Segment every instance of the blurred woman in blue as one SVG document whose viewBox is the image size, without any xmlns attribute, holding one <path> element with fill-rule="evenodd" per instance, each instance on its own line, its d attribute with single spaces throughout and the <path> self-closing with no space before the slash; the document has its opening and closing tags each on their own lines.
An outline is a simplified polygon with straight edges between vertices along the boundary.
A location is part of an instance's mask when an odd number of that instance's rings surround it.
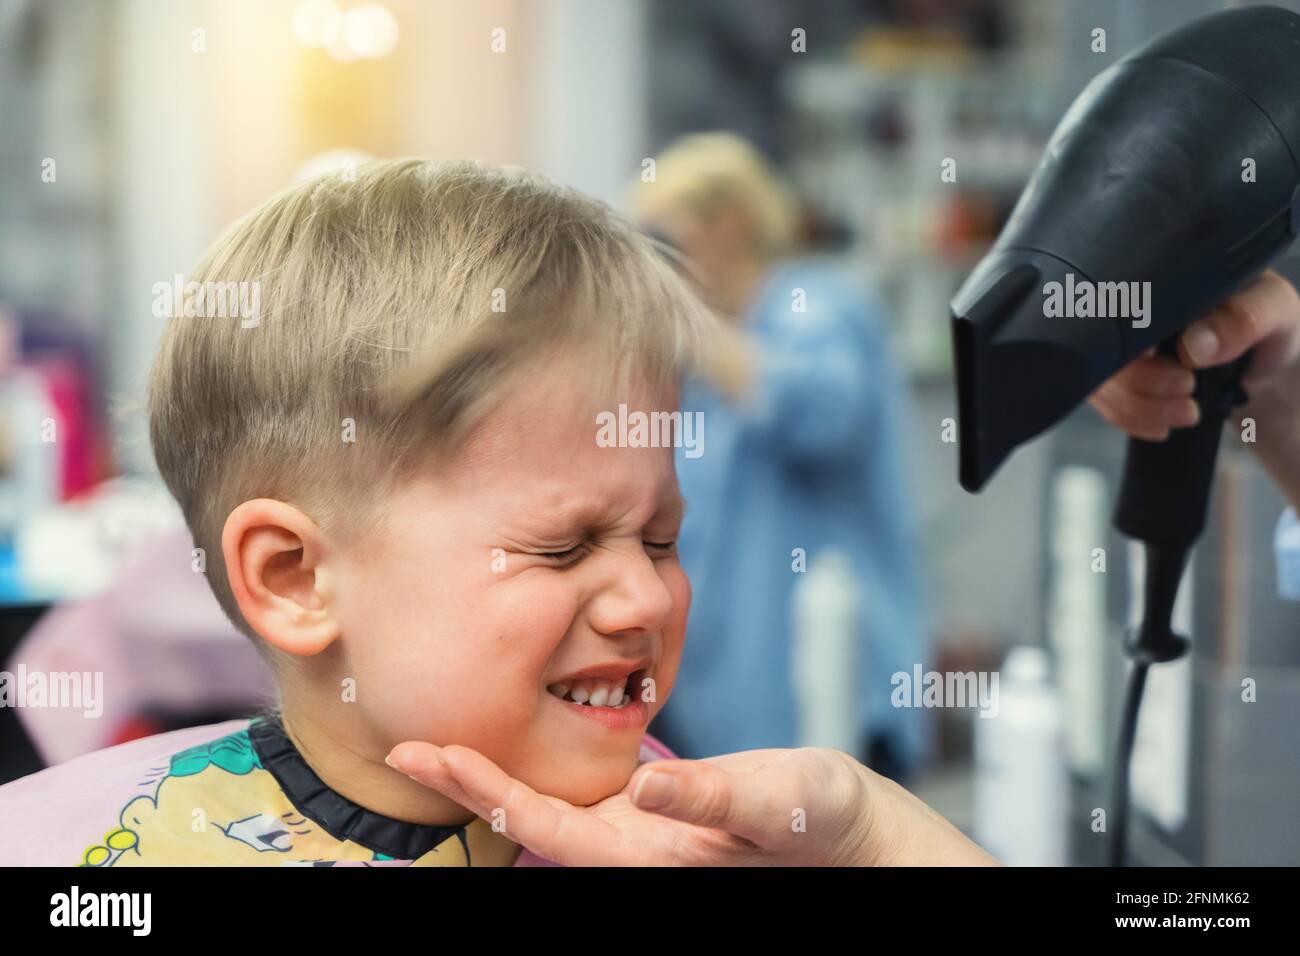
<svg viewBox="0 0 1300 956">
<path fill-rule="evenodd" d="M 682 410 L 703 412 L 703 452 L 678 450 L 678 479 L 689 506 L 678 548 L 694 594 L 684 654 L 673 697 L 651 729 L 679 754 L 694 757 L 803 743 L 792 665 L 793 596 L 800 578 L 800 554 L 811 568 L 832 550 L 844 558 L 856 591 L 853 644 L 845 664 L 852 668 L 855 755 L 886 775 L 905 778 L 927 749 L 923 711 L 892 707 L 891 676 L 927 662 L 918 537 L 906 491 L 901 430 L 906 402 L 902 383 L 892 363 L 879 309 L 863 289 L 829 263 L 781 258 L 792 248 L 798 231 L 797 206 L 761 156 L 749 144 L 729 134 L 699 134 L 684 138 L 656 158 L 652 173 L 632 189 L 632 211 L 642 224 L 684 253 L 704 294 L 723 314 L 734 317 L 753 347 L 755 379 L 748 400 L 737 404 L 695 382 L 684 385 Z"/>
</svg>

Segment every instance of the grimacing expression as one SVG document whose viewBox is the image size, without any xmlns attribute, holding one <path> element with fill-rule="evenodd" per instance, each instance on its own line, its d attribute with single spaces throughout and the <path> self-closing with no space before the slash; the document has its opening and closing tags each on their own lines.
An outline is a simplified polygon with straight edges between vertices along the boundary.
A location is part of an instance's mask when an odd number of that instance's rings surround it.
<svg viewBox="0 0 1300 956">
<path fill-rule="evenodd" d="M 597 414 L 603 407 L 572 384 L 581 380 L 581 364 L 565 362 L 525 373 L 476 428 L 452 464 L 402 486 L 390 499 L 386 519 L 365 551 L 345 558 L 336 598 L 348 669 L 357 679 L 357 701 L 372 734 L 392 745 L 409 739 L 470 746 L 537 791 L 585 806 L 621 790 L 635 768 L 645 726 L 668 698 L 680 661 L 691 590 L 675 551 L 683 511 L 671 448 L 610 448 L 597 445 Z M 637 390 L 621 399 L 634 409 L 676 411 L 677 392 Z"/>
</svg>

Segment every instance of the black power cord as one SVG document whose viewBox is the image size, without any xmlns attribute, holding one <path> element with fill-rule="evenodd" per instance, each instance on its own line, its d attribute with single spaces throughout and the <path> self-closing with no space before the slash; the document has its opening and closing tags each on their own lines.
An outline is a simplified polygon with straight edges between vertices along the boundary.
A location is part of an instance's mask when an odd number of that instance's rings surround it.
<svg viewBox="0 0 1300 956">
<path fill-rule="evenodd" d="M 1140 704 L 1150 664 L 1175 661 L 1190 650 L 1190 639 L 1173 631 L 1171 625 L 1176 598 L 1191 546 L 1180 544 L 1161 544 L 1148 541 L 1145 545 L 1144 599 L 1141 624 L 1127 635 L 1125 651 L 1133 662 L 1122 710 L 1112 786 L 1112 834 L 1110 866 L 1125 865 L 1130 796 L 1130 767 Z"/>
<path fill-rule="evenodd" d="M 1129 810 L 1129 781 L 1139 708 L 1150 664 L 1142 660 L 1135 660 L 1130 671 L 1120 723 L 1120 733 L 1115 757 L 1114 778 L 1112 782 L 1112 834 L 1109 863 L 1113 867 L 1124 867 L 1127 851 L 1127 833 Z"/>
</svg>

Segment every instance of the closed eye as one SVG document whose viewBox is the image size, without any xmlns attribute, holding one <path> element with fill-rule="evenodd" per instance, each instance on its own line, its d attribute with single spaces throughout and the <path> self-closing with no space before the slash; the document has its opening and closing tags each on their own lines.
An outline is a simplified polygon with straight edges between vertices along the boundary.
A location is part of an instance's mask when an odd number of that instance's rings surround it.
<svg viewBox="0 0 1300 956">
<path fill-rule="evenodd" d="M 583 552 L 586 544 L 580 544 L 562 551 L 544 552 L 537 553 L 539 556 L 556 563 L 571 562 Z M 660 542 L 645 540 L 644 544 L 647 548 L 665 555 L 672 554 L 677 544 L 675 540 Z"/>
<path fill-rule="evenodd" d="M 583 549 L 584 546 L 580 544 L 572 548 L 563 551 L 549 552 L 542 552 L 538 555 L 552 561 L 561 562 L 570 560 L 577 556 Z"/>
</svg>

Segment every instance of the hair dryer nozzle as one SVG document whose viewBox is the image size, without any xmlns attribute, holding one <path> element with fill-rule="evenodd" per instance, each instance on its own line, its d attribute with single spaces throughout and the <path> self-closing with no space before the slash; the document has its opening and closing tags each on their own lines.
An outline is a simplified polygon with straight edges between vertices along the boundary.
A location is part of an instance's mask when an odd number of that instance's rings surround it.
<svg viewBox="0 0 1300 956">
<path fill-rule="evenodd" d="M 1095 384 L 1120 347 L 1119 330 L 1084 319 L 1049 318 L 1047 305 L 1053 293 L 1074 283 L 1074 273 L 1060 259 L 1032 250 L 1006 249 L 986 259 L 953 300 L 952 326 L 957 385 L 961 485 L 972 493 L 979 490 L 1018 445 L 1047 430 L 1073 409 Z"/>
</svg>

